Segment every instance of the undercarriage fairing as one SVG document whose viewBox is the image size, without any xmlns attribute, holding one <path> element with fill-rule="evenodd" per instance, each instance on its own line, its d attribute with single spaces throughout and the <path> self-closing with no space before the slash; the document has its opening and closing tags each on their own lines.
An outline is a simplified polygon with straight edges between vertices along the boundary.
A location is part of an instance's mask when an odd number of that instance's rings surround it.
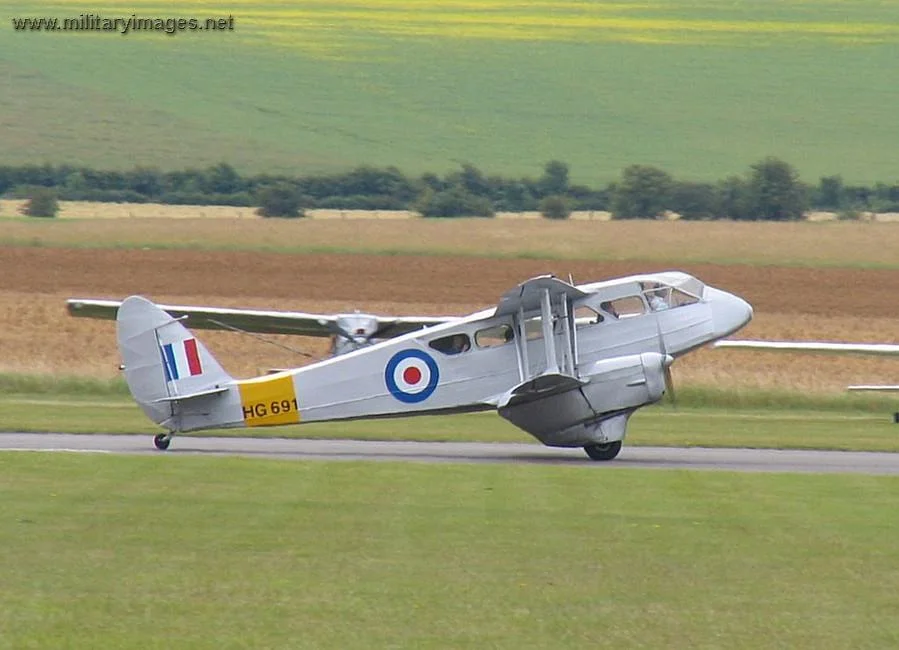
<svg viewBox="0 0 899 650">
<path fill-rule="evenodd" d="M 532 396 L 516 404 L 514 398 L 506 405 L 499 408 L 500 415 L 549 446 L 580 447 L 623 440 L 626 432 L 627 418 L 636 408 L 659 401 L 666 390 L 665 371 L 672 358 L 658 353 L 644 353 L 602 360 L 580 369 L 580 384 L 558 392 L 546 387 L 546 397 Z"/>
</svg>

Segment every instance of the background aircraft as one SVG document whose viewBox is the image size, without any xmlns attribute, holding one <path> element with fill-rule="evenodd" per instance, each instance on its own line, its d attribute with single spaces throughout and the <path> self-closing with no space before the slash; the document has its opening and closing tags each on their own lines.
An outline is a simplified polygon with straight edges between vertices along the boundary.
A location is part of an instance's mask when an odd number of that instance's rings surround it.
<svg viewBox="0 0 899 650">
<path fill-rule="evenodd" d="M 665 272 L 576 286 L 549 276 L 533 278 L 504 293 L 496 307 L 431 325 L 311 365 L 245 380 L 234 380 L 176 317 L 138 295 L 125 299 L 117 309 L 117 338 L 128 388 L 146 415 L 169 432 L 155 436 L 156 448 L 167 449 L 173 433 L 214 428 L 270 426 L 320 421 L 496 410 L 501 416 L 549 446 L 582 447 L 593 460 L 610 460 L 619 453 L 629 417 L 640 407 L 658 401 L 671 386 L 669 369 L 676 357 L 737 331 L 751 319 L 753 309 L 743 300 L 681 272 Z M 308 313 L 293 317 L 272 311 L 279 318 L 308 322 Z"/>
<path fill-rule="evenodd" d="M 894 356 L 899 357 L 899 344 L 881 344 L 838 342 L 806 341 L 773 341 L 751 340 L 725 340 L 714 343 L 715 348 L 729 348 L 774 351 L 801 352 L 879 356 Z M 899 392 L 899 385 L 887 385 L 865 384 L 863 385 L 850 385 L 846 389 L 853 391 Z M 899 410 L 893 414 L 895 424 L 899 424 Z"/>
<path fill-rule="evenodd" d="M 190 329 L 222 330 L 261 334 L 284 334 L 331 338 L 331 355 L 344 354 L 381 341 L 437 324 L 453 321 L 457 317 L 406 316 L 402 317 L 380 316 L 358 312 L 335 314 L 319 314 L 300 312 L 172 305 L 157 305 L 161 309 L 177 319 L 187 319 Z M 74 298 L 67 300 L 67 308 L 70 316 L 114 320 L 122 301 Z"/>
</svg>

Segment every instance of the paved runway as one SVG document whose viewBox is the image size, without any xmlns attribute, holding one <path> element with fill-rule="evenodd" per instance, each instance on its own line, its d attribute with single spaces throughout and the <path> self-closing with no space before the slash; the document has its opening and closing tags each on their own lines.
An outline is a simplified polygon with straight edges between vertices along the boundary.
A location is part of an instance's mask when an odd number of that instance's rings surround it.
<svg viewBox="0 0 899 650">
<path fill-rule="evenodd" d="M 590 461 L 580 449 L 549 448 L 535 444 L 406 442 L 256 438 L 175 437 L 169 450 L 161 453 L 153 447 L 151 435 L 111 435 L 0 433 L 0 450 L 17 450 L 123 454 L 192 455 L 232 455 L 307 460 L 439 462 L 552 464 L 598 468 L 631 468 L 717 470 L 765 472 L 831 472 L 899 475 L 899 454 L 864 452 L 638 447 L 625 446 L 617 459 L 607 463 Z"/>
</svg>

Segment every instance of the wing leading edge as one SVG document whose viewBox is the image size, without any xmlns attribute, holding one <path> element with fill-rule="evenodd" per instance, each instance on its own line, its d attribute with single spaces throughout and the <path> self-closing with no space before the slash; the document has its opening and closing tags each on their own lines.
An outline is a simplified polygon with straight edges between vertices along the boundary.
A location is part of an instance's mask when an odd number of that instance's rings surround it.
<svg viewBox="0 0 899 650">
<path fill-rule="evenodd" d="M 342 314 L 321 314 L 287 311 L 263 310 L 172 305 L 158 305 L 175 319 L 187 317 L 187 324 L 191 329 L 234 330 L 263 334 L 280 334 L 319 337 L 329 337 L 335 334 L 335 326 Z M 371 316 L 379 325 L 374 337 L 381 339 L 390 338 L 431 326 L 457 320 L 454 317 L 400 316 Z M 69 314 L 76 317 L 115 320 L 121 300 L 69 299 L 66 304 Z"/>
</svg>

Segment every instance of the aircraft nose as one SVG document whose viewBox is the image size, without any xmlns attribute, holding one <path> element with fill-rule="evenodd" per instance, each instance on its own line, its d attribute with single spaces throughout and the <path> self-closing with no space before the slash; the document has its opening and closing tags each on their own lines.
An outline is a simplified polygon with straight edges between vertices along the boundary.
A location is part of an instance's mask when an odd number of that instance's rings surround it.
<svg viewBox="0 0 899 650">
<path fill-rule="evenodd" d="M 748 302 L 737 296 L 711 287 L 705 289 L 711 293 L 709 302 L 712 306 L 713 322 L 716 337 L 725 337 L 735 332 L 745 326 L 752 319 L 753 313 L 752 307 Z"/>
</svg>

